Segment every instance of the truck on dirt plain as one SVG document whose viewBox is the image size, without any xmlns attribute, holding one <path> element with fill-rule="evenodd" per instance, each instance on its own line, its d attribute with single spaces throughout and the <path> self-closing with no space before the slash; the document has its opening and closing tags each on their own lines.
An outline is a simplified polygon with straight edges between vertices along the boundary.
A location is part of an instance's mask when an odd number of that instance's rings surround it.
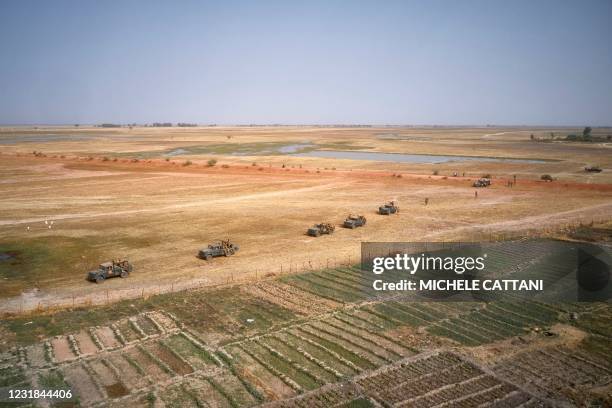
<svg viewBox="0 0 612 408">
<path fill-rule="evenodd" d="M 379 207 L 379 214 L 384 215 L 388 215 L 392 214 L 399 213 L 399 208 L 394 201 L 390 201 L 392 202 L 387 203 L 382 206 Z"/>
<path fill-rule="evenodd" d="M 116 277 L 127 278 L 132 271 L 134 266 L 126 260 L 114 260 L 112 261 L 106 262 L 99 265 L 98 269 L 93 271 L 88 272 L 87 276 L 87 280 L 98 283 L 102 283 L 106 279 Z"/>
<path fill-rule="evenodd" d="M 230 242 L 229 240 L 221 240 L 221 241 L 210 244 L 206 247 L 201 249 L 198 254 L 198 257 L 207 261 L 213 258 L 213 257 L 224 256 L 228 257 L 233 255 L 239 250 L 239 246 Z"/>
<path fill-rule="evenodd" d="M 322 224 L 317 224 L 312 227 L 308 229 L 307 233 L 309 236 L 318 237 L 321 235 L 326 234 L 331 234 L 334 232 L 335 228 L 332 224 L 326 223 L 320 223 Z"/>
<path fill-rule="evenodd" d="M 345 228 L 349 228 L 354 229 L 354 228 L 364 226 L 366 223 L 366 217 L 358 215 L 349 215 L 344 222 L 343 225 Z"/>
<path fill-rule="evenodd" d="M 480 188 L 487 187 L 491 185 L 491 180 L 487 178 L 482 178 L 480 179 L 479 179 L 473 183 L 473 187 Z"/>
</svg>

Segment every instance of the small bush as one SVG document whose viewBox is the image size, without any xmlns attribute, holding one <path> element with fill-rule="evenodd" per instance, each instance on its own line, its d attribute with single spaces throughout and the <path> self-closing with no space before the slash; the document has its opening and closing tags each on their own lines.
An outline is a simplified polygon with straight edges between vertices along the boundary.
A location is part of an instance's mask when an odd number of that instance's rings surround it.
<svg viewBox="0 0 612 408">
<path fill-rule="evenodd" d="M 105 155 L 102 159 L 102 161 L 104 161 L 105 162 L 111 160 L 106 156 Z"/>
<path fill-rule="evenodd" d="M 229 168 L 230 166 L 226 164 L 224 164 L 220 167 L 225 168 Z"/>
<path fill-rule="evenodd" d="M 132 159 L 131 162 L 134 163 L 138 163 L 140 160 L 136 158 L 134 159 Z"/>
<path fill-rule="evenodd" d="M 150 406 L 154 406 L 156 399 L 157 399 L 154 393 L 153 392 L 150 392 L 146 395 L 146 399 Z"/>
<path fill-rule="evenodd" d="M 256 167 L 254 166 L 257 166 L 257 164 L 258 163 L 254 162 L 253 161 L 252 166 Z"/>
<path fill-rule="evenodd" d="M 491 175 L 487 173 L 487 174 L 482 175 L 482 178 L 490 179 L 491 177 Z"/>
<path fill-rule="evenodd" d="M 189 160 L 188 160 L 184 162 L 183 165 L 183 166 L 187 166 L 192 165 L 192 162 Z"/>
<path fill-rule="evenodd" d="M 437 170 L 433 170 L 433 175 L 437 176 L 439 173 L 439 171 Z"/>
<path fill-rule="evenodd" d="M 171 161 L 170 160 L 170 158 L 166 157 L 165 160 L 167 162 Z"/>
<path fill-rule="evenodd" d="M 113 162 L 117 162 L 119 160 L 117 158 L 113 158 L 112 160 Z"/>
<path fill-rule="evenodd" d="M 540 179 L 547 182 L 551 182 L 553 181 L 553 177 L 552 176 L 548 174 L 545 174 L 541 176 Z"/>
<path fill-rule="evenodd" d="M 215 159 L 209 159 L 207 162 L 207 166 L 209 167 L 213 167 L 217 164 L 217 160 Z"/>
</svg>

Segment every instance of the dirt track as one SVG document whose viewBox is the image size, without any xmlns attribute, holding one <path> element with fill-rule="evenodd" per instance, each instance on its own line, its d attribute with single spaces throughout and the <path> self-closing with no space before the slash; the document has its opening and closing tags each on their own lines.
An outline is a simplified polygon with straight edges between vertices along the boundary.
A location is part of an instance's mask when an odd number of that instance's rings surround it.
<svg viewBox="0 0 612 408">
<path fill-rule="evenodd" d="M 566 178 L 551 171 L 572 166 L 571 162 L 522 165 L 516 187 L 505 186 L 518 166 L 506 163 L 456 163 L 440 165 L 440 175 L 431 176 L 431 165 L 401 164 L 273 156 L 266 157 L 216 156 L 219 161 L 215 167 L 206 167 L 207 156 L 192 158 L 193 165 L 183 167 L 183 159 L 148 159 L 133 163 L 129 159 L 103 160 L 101 155 L 87 160 L 87 154 L 35 157 L 30 153 L 32 146 L 3 146 L 0 167 L 0 243 L 3 249 L 19 253 L 17 270 L 0 269 L 5 284 L 3 310 L 26 309 L 62 298 L 71 302 L 73 297 L 105 301 L 121 290 L 136 296 L 143 291 L 226 282 L 230 279 L 326 265 L 335 262 L 357 262 L 361 241 L 410 241 L 468 239 L 484 234 L 555 228 L 573 223 L 612 218 L 612 184 L 607 184 L 609 171 L 597 176 L 576 174 Z M 119 257 L 130 258 L 137 270 L 128 280 L 114 279 L 97 286 L 84 281 L 84 273 L 102 261 Z M 367 216 L 367 227 L 354 230 L 338 228 L 332 236 L 313 238 L 304 235 L 307 228 L 316 222 L 340 223 L 350 212 Z M 241 250 L 235 257 L 205 262 L 194 257 L 199 248 L 214 240 L 228 237 L 240 244 Z M 508 140 L 526 135 L 497 132 L 502 140 L 481 141 L 480 136 L 493 130 L 457 139 L 463 143 L 490 143 L 487 149 L 525 156 L 525 151 L 509 149 Z M 387 200 L 399 201 L 401 215 L 389 217 L 376 215 L 377 207 Z M 480 189 L 476 200 L 471 182 L 486 171 L 494 175 L 492 188 Z M 276 135 L 274 140 L 317 139 L 324 130 Z M 441 150 L 456 149 L 457 142 L 438 142 L 439 134 L 430 135 Z M 550 184 L 538 181 L 538 176 L 547 170 L 560 179 Z M 104 140 L 111 151 L 124 142 L 126 150 L 134 140 Z M 65 142 L 48 144 L 48 151 L 69 150 Z M 95 151 L 103 142 L 80 143 L 80 149 Z M 267 138 L 257 128 L 246 141 L 251 142 Z M 366 144 L 372 137 L 360 133 L 353 143 Z M 407 148 L 404 142 L 391 141 L 396 148 Z M 202 140 L 217 138 L 203 131 Z M 466 175 L 452 178 L 450 169 Z M 345 131 L 338 131 L 335 137 L 346 138 Z M 582 147 L 573 155 L 581 160 Z M 559 157 L 572 157 L 570 150 Z M 182 137 L 196 137 L 186 131 Z M 78 142 L 70 142 L 73 150 Z"/>
</svg>

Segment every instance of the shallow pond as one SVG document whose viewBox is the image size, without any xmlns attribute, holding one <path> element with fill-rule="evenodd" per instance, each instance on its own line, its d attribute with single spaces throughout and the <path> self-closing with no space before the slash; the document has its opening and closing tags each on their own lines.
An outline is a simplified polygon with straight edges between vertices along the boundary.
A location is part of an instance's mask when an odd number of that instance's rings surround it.
<svg viewBox="0 0 612 408">
<path fill-rule="evenodd" d="M 523 163 L 543 163 L 547 162 L 543 160 L 525 159 L 514 159 L 490 157 L 468 156 L 436 155 L 414 154 L 391 153 L 351 151 L 315 150 L 313 151 L 291 154 L 292 156 L 305 157 L 311 157 L 360 160 L 382 161 L 404 163 L 429 163 L 433 164 L 451 162 L 475 161 L 496 162 Z"/>
</svg>

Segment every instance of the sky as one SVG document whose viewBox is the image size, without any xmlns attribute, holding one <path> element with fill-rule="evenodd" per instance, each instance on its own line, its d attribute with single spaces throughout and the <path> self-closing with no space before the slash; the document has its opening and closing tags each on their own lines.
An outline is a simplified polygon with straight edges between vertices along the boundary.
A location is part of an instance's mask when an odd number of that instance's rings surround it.
<svg viewBox="0 0 612 408">
<path fill-rule="evenodd" d="M 181 122 L 208 124 L 348 124 L 604 126 L 612 124 L 612 0 L 568 1 L 564 0 L 360 1 L 178 1 L 0 0 L 0 124 L 71 124 Z"/>
</svg>

